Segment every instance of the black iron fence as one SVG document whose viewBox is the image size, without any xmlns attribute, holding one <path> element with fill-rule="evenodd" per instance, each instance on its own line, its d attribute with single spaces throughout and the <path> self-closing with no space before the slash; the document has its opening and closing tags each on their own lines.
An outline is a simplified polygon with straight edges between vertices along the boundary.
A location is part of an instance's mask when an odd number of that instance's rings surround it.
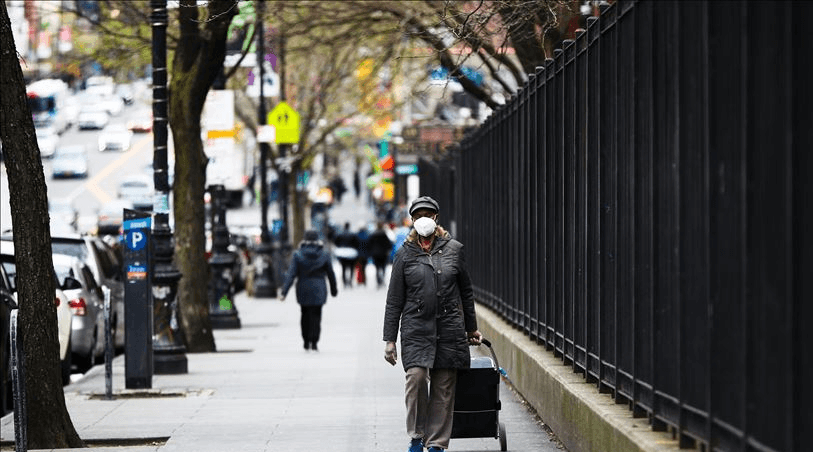
<svg viewBox="0 0 813 452">
<path fill-rule="evenodd" d="M 421 193 L 445 198 L 442 206 L 453 206 L 458 237 L 467 245 L 467 257 L 479 299 L 532 337 L 639 416 L 648 416 L 654 429 L 673 428 L 684 447 L 699 443 L 709 450 L 766 451 L 810 451 L 806 433 L 812 432 L 813 322 L 813 125 L 813 4 L 804 2 L 618 2 L 590 21 L 588 28 L 533 74 L 520 92 L 461 143 L 454 160 L 421 163 Z"/>
</svg>

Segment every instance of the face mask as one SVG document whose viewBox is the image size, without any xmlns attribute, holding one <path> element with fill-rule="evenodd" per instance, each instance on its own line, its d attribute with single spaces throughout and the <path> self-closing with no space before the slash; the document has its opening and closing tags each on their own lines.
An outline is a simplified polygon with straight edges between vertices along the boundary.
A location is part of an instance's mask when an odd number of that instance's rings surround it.
<svg viewBox="0 0 813 452">
<path fill-rule="evenodd" d="M 432 218 L 426 217 L 422 217 L 414 221 L 414 227 L 418 234 L 424 237 L 428 237 L 435 231 L 436 227 L 436 223 Z"/>
</svg>

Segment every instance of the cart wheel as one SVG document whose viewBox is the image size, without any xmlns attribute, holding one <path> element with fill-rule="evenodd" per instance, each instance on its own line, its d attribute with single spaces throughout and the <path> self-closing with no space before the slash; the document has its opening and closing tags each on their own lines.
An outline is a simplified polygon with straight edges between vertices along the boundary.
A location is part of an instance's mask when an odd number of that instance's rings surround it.
<svg viewBox="0 0 813 452">
<path fill-rule="evenodd" d="M 507 442 L 505 425 L 503 423 L 499 423 L 499 440 L 501 449 L 500 450 L 504 452 L 507 451 Z"/>
</svg>

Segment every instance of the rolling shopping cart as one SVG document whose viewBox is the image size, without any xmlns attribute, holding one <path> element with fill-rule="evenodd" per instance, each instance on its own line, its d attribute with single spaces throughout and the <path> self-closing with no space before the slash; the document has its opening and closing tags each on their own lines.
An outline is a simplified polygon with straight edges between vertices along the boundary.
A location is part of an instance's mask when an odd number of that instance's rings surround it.
<svg viewBox="0 0 813 452">
<path fill-rule="evenodd" d="M 472 356 L 470 368 L 458 370 L 451 438 L 474 438 L 493 437 L 499 440 L 501 451 L 507 451 L 507 443 L 505 427 L 499 420 L 499 412 L 501 408 L 501 403 L 499 398 L 501 369 L 498 364 L 497 358 L 489 340 L 483 339 L 482 344 L 488 347 L 491 356 Z"/>
</svg>

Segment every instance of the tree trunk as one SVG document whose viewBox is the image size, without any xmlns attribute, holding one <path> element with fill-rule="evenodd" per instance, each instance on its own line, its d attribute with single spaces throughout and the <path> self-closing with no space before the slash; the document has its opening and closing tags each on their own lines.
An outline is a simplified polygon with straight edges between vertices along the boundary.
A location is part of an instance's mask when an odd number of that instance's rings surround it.
<svg viewBox="0 0 813 452">
<path fill-rule="evenodd" d="M 203 106 L 208 92 L 223 63 L 225 56 L 225 44 L 227 28 L 237 11 L 235 0 L 215 0 L 208 3 L 208 19 L 200 20 L 195 0 L 183 0 L 178 10 L 180 20 L 181 36 L 174 56 L 169 91 L 169 123 L 172 131 L 176 154 L 175 163 L 175 184 L 173 192 L 175 227 L 175 261 L 182 275 L 178 288 L 178 301 L 186 348 L 190 353 L 215 351 L 215 344 L 209 317 L 207 286 L 209 277 L 208 264 L 205 258 L 205 231 L 204 202 L 206 157 L 203 150 L 200 123 Z"/>
<path fill-rule="evenodd" d="M 17 299 L 20 306 L 19 317 L 19 328 L 23 342 L 27 409 L 28 448 L 46 449 L 84 446 L 73 425 L 66 407 L 60 373 L 52 257 L 46 185 L 32 118 L 26 99 L 25 83 L 11 32 L 9 16 L 4 2 L 0 2 L 0 105 L 0 138 L 3 142 L 3 152 L 7 171 L 12 222 L 17 270 Z"/>
</svg>

